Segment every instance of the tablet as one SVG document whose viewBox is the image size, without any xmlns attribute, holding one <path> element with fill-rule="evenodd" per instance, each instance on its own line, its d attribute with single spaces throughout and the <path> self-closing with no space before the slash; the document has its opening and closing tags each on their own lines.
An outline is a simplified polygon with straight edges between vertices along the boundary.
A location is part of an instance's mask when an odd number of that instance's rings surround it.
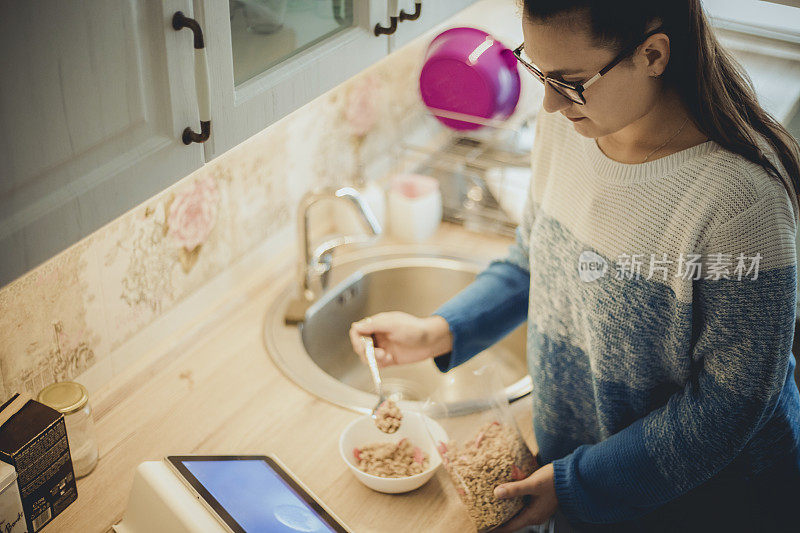
<svg viewBox="0 0 800 533">
<path fill-rule="evenodd" d="M 276 457 L 269 455 L 245 455 L 241 456 L 167 456 L 166 460 L 185 482 L 228 529 L 236 533 L 249 533 L 264 532 L 351 533 L 340 520 L 305 487 Z"/>
</svg>

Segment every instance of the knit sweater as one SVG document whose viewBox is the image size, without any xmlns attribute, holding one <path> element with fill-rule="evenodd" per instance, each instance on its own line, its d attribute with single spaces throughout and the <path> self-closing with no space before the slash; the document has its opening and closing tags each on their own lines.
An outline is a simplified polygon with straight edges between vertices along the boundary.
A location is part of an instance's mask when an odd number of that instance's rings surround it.
<svg viewBox="0 0 800 533">
<path fill-rule="evenodd" d="M 623 164 L 606 157 L 594 140 L 579 135 L 562 115 L 539 113 L 536 140 L 531 156 L 532 178 L 523 219 L 507 256 L 493 261 L 469 286 L 434 312 L 447 320 L 453 337 L 453 351 L 433 359 L 441 372 L 447 372 L 493 344 L 527 320 L 527 366 L 532 379 L 533 426 L 542 464 L 552 462 L 559 507 L 572 524 L 626 524 L 633 530 L 705 529 L 728 517 L 734 526 L 771 520 L 775 528 L 788 524 L 789 501 L 800 493 L 800 398 L 792 373 L 796 362 L 791 352 L 795 318 L 796 267 L 794 202 L 781 183 L 758 166 L 710 141 L 644 164 Z"/>
</svg>

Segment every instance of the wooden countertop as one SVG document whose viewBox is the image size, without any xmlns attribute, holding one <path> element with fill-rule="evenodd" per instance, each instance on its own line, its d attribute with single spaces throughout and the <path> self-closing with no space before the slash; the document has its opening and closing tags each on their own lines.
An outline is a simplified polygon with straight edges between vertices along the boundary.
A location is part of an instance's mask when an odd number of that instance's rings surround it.
<svg viewBox="0 0 800 533">
<path fill-rule="evenodd" d="M 475 531 L 443 468 L 424 486 L 407 494 L 389 495 L 375 492 L 361 484 L 343 463 L 338 451 L 339 432 L 358 414 L 314 397 L 281 374 L 267 353 L 262 340 L 262 327 L 272 284 L 294 268 L 294 249 L 274 254 L 272 260 L 229 286 L 221 299 L 196 326 L 175 338 L 157 339 L 151 353 L 143 354 L 139 361 L 91 397 L 101 456 L 93 473 L 77 481 L 79 498 L 46 527 L 46 531 L 105 532 L 123 517 L 136 466 L 142 461 L 158 460 L 169 454 L 276 454 L 356 532 L 432 531 L 439 532 Z M 431 241 L 453 250 L 472 251 L 489 258 L 505 256 L 510 239 L 467 232 L 459 226 L 444 223 Z M 528 444 L 535 450 L 532 427 L 530 395 L 512 404 L 512 409 Z"/>
</svg>

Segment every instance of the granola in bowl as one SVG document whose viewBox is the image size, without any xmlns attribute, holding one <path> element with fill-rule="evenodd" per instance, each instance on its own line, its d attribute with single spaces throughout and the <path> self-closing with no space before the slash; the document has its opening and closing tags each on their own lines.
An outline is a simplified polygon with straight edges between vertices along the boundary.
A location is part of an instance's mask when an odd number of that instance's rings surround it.
<svg viewBox="0 0 800 533">
<path fill-rule="evenodd" d="M 359 448 L 354 448 L 353 453 L 358 468 L 368 474 L 376 476 L 393 478 L 400 477 L 406 477 L 418 474 L 428 469 L 430 463 L 428 455 L 420 447 L 412 445 L 406 437 L 395 443 L 384 442 L 368 444 Z"/>
</svg>

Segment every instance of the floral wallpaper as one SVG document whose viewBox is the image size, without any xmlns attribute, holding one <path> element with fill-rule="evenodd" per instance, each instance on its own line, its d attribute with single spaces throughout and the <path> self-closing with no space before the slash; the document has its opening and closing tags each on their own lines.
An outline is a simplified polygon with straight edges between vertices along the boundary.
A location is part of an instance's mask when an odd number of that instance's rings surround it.
<svg viewBox="0 0 800 533">
<path fill-rule="evenodd" d="M 401 124 L 421 118 L 423 111 L 417 96 L 416 80 L 425 42 L 403 48 L 403 54 L 393 54 L 371 68 L 282 119 L 27 274 L 0 289 L 0 400 L 22 390 L 34 395 L 50 382 L 75 378 L 112 354 L 134 336 L 270 237 L 294 223 L 295 209 L 301 195 L 314 186 L 363 183 L 365 167 L 377 157 L 384 157 L 402 133 Z M 109 378 L 124 368 L 115 365 Z"/>
<path fill-rule="evenodd" d="M 165 208 L 169 214 L 165 221 L 164 232 L 179 250 L 180 263 L 185 273 L 188 273 L 196 262 L 203 244 L 208 238 L 217 220 L 218 206 L 220 202 L 219 193 L 215 180 L 210 177 L 203 177 L 195 181 L 192 185 L 171 198 Z"/>
</svg>

